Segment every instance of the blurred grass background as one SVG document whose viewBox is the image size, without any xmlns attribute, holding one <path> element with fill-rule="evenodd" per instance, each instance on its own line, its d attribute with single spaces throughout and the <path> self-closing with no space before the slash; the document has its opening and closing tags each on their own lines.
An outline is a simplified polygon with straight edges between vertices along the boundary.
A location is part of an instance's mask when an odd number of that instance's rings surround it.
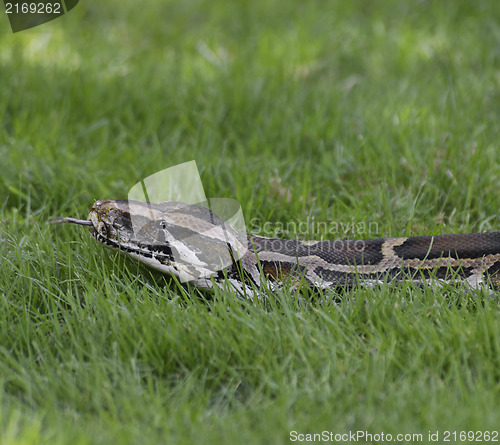
<svg viewBox="0 0 500 445">
<path fill-rule="evenodd" d="M 50 215 L 85 216 L 95 199 L 123 198 L 138 180 L 163 169 L 195 158 L 208 196 L 239 199 L 251 227 L 305 220 L 374 222 L 369 233 L 316 233 L 311 236 L 366 237 L 499 230 L 500 32 L 500 5 L 494 1 L 308 1 L 167 1 L 144 4 L 128 1 L 82 2 L 70 14 L 32 30 L 11 34 L 6 14 L 0 15 L 0 221 L 1 270 L 0 423 L 6 443 L 174 443 L 211 442 L 288 443 L 288 431 L 357 430 L 405 432 L 467 428 L 499 428 L 499 308 L 478 292 L 421 290 L 403 286 L 396 289 L 355 291 L 338 307 L 303 308 L 285 291 L 277 308 L 234 302 L 234 296 L 217 293 L 210 302 L 201 301 L 194 290 L 167 286 L 140 267 L 103 251 L 81 228 L 45 226 Z"/>
</svg>

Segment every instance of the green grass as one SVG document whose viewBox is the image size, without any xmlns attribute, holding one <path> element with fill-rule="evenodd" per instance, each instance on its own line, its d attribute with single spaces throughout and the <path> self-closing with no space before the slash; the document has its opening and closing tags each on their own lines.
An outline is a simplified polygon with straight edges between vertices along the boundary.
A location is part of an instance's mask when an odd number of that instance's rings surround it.
<svg viewBox="0 0 500 445">
<path fill-rule="evenodd" d="M 231 2 L 192 0 L 143 3 L 112 0 L 105 2 L 82 2 L 67 16 L 29 31 L 11 34 L 6 15 L 0 15 L 0 162 L 0 434 L 2 444 L 217 443 L 289 443 L 291 430 L 303 433 L 366 431 L 374 433 L 422 433 L 461 430 L 498 430 L 500 417 L 500 314 L 498 303 L 483 292 L 453 287 L 419 289 L 409 285 L 347 291 L 340 304 L 304 305 L 287 289 L 263 302 L 243 302 L 230 293 L 201 294 L 191 287 L 180 287 L 97 245 L 82 227 L 45 225 L 52 215 L 85 217 L 95 199 L 124 198 L 137 181 L 163 169 L 195 158 L 208 196 L 235 198 L 241 203 L 248 227 L 277 229 L 289 223 L 317 222 L 307 237 L 354 238 L 499 230 L 500 33 L 498 1 L 281 2 L 260 0 Z"/>
</svg>

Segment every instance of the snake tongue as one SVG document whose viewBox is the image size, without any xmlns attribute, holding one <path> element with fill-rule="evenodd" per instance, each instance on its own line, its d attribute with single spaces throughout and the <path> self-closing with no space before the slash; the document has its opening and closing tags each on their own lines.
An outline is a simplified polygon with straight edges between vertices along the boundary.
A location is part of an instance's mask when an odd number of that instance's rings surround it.
<svg viewBox="0 0 500 445">
<path fill-rule="evenodd" d="M 68 217 L 53 217 L 47 222 L 51 224 L 56 223 L 70 223 L 80 225 L 91 226 L 94 224 L 89 220 L 84 220 Z"/>
</svg>

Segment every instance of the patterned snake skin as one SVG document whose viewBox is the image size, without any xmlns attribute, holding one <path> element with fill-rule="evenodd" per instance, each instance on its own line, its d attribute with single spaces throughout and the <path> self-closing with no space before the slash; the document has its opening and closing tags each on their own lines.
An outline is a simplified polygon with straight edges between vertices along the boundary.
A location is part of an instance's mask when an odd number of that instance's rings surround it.
<svg viewBox="0 0 500 445">
<path fill-rule="evenodd" d="M 190 281 L 199 286 L 207 288 L 214 286 L 224 287 L 229 283 L 238 290 L 246 293 L 265 285 L 275 288 L 288 281 L 293 287 L 326 288 L 344 288 L 359 284 L 389 283 L 404 279 L 416 282 L 465 282 L 474 287 L 484 283 L 496 289 L 500 288 L 500 232 L 372 239 L 364 240 L 302 241 L 265 237 L 237 232 L 206 208 L 174 202 L 152 203 L 121 200 L 105 200 L 94 203 L 87 220 L 60 217 L 58 221 L 89 226 L 91 235 L 99 242 L 124 253 L 160 271 L 174 275 L 182 282 Z"/>
</svg>

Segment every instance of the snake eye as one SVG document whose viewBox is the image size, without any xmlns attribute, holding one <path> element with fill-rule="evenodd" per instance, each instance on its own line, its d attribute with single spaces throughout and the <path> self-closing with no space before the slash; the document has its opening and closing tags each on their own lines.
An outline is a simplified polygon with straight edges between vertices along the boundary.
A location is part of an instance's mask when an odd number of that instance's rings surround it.
<svg viewBox="0 0 500 445">
<path fill-rule="evenodd" d="M 166 229 L 167 225 L 165 221 L 163 220 L 161 220 L 160 223 L 160 225 L 162 229 Z"/>
</svg>

